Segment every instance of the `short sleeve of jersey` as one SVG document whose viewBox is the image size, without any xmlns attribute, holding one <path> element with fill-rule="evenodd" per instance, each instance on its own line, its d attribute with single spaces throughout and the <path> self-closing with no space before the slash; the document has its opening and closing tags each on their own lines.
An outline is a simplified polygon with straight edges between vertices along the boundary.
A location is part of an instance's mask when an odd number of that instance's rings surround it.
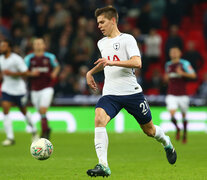
<svg viewBox="0 0 207 180">
<path fill-rule="evenodd" d="M 30 67 L 30 61 L 33 56 L 34 58 L 34 54 L 32 53 L 30 54 L 26 56 L 25 55 L 24 61 L 27 67 Z"/>
<path fill-rule="evenodd" d="M 105 37 L 103 38 L 97 42 L 97 46 L 101 54 L 101 41 L 107 38 Z"/>
<path fill-rule="evenodd" d="M 165 65 L 165 72 L 168 73 L 168 68 L 171 62 L 167 62 Z"/>
<path fill-rule="evenodd" d="M 189 61 L 185 60 L 181 60 L 181 62 L 183 66 L 184 71 L 188 73 L 194 73 L 195 72 L 191 65 Z"/>
<path fill-rule="evenodd" d="M 16 57 L 16 61 L 17 65 L 16 63 L 17 68 L 20 72 L 24 72 L 28 70 L 28 69 L 23 59 L 24 58 L 22 58 L 19 56 Z"/>
<path fill-rule="evenodd" d="M 131 58 L 133 56 L 141 56 L 140 53 L 137 43 L 134 37 L 130 35 L 129 35 L 126 40 L 126 49 L 129 57 Z"/>
<path fill-rule="evenodd" d="M 45 56 L 49 57 L 51 65 L 53 66 L 51 67 L 55 67 L 59 65 L 59 64 L 55 55 L 51 53 L 46 52 L 45 55 Z"/>
</svg>

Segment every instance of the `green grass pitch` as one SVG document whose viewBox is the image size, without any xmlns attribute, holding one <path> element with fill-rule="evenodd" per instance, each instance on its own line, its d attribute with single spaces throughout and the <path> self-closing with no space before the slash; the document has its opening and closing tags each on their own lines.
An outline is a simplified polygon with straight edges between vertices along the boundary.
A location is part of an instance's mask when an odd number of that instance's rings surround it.
<svg viewBox="0 0 207 180">
<path fill-rule="evenodd" d="M 108 159 L 112 174 L 108 179 L 115 180 L 197 180 L 203 180 L 207 179 L 207 134 L 203 133 L 189 133 L 188 139 L 188 143 L 184 145 L 180 142 L 176 142 L 174 139 L 174 133 L 169 133 L 177 152 L 178 158 L 175 165 L 168 164 L 163 147 L 153 139 L 146 136 L 142 133 L 137 133 L 124 133 L 123 134 L 109 133 L 109 144 Z M 45 180 L 51 180 L 55 179 L 60 180 L 86 180 L 91 178 L 87 176 L 86 172 L 88 168 L 93 168 L 97 162 L 93 141 L 94 133 L 76 133 L 72 134 L 60 133 L 53 133 L 51 141 L 54 146 L 54 151 L 52 155 L 48 160 L 40 161 L 33 158 L 30 154 L 30 150 L 31 138 L 30 134 L 17 132 L 16 134 L 16 145 L 9 147 L 4 147 L 0 146 L 0 180 L 38 180 L 36 179 Z M 0 136 L 0 142 L 4 139 L 5 136 L 1 131 Z M 95 177 L 91 179 L 104 179 L 101 177 Z"/>
</svg>

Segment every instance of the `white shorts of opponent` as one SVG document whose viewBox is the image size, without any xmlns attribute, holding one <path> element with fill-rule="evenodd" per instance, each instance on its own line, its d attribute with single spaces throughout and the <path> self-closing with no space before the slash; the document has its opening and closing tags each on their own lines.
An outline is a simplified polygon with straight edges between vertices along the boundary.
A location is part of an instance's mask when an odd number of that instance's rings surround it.
<svg viewBox="0 0 207 180">
<path fill-rule="evenodd" d="M 168 110 L 177 110 L 178 108 L 180 109 L 182 113 L 186 113 L 189 107 L 190 101 L 189 97 L 184 95 L 183 96 L 167 95 L 165 100 L 167 107 Z"/>
<path fill-rule="evenodd" d="M 32 90 L 34 91 L 31 91 L 31 100 L 33 105 L 39 110 L 40 107 L 49 107 L 51 105 L 54 93 L 54 89 L 50 87 L 46 88 L 45 88 L 41 90 L 36 91 Z"/>
</svg>

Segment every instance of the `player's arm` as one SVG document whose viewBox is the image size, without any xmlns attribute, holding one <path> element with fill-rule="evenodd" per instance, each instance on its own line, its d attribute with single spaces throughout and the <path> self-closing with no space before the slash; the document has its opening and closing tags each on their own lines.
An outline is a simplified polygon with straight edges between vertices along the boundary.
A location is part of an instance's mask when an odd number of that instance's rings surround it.
<svg viewBox="0 0 207 180">
<path fill-rule="evenodd" d="M 197 76 L 194 70 L 191 70 L 192 68 L 190 64 L 188 67 L 189 70 L 190 68 L 190 71 L 188 72 L 183 71 L 181 67 L 179 66 L 176 70 L 177 73 L 183 77 L 191 79 L 196 79 L 197 77 Z"/>
<path fill-rule="evenodd" d="M 105 67 L 106 66 L 116 66 L 130 68 L 141 68 L 142 66 L 141 58 L 138 56 L 132 56 L 129 60 L 123 61 L 112 61 L 108 60 L 105 58 L 101 58 L 97 60 L 94 64 L 99 64 Z"/>
<path fill-rule="evenodd" d="M 94 74 L 103 70 L 104 68 L 104 66 L 100 64 L 97 64 L 97 65 L 87 72 L 86 77 L 87 83 L 90 88 L 94 90 L 97 90 L 97 88 L 98 90 L 97 85 L 93 77 L 93 73 Z"/>
<path fill-rule="evenodd" d="M 28 69 L 26 76 L 27 77 L 36 77 L 40 75 L 40 72 L 37 70 L 29 71 Z"/>
<path fill-rule="evenodd" d="M 167 83 L 169 80 L 169 75 L 166 73 L 165 72 L 163 79 L 164 83 Z"/>
<path fill-rule="evenodd" d="M 25 77 L 23 76 L 27 76 L 28 71 L 27 73 L 27 71 L 23 72 L 13 72 L 9 70 L 6 70 L 2 71 L 3 76 L 4 75 L 16 77 L 21 76 Z"/>
<path fill-rule="evenodd" d="M 29 70 L 22 72 L 14 72 L 7 70 L 5 70 L 2 72 L 3 74 L 4 75 L 16 77 L 20 76 L 23 77 L 35 77 L 39 76 L 40 72 L 39 74 L 39 71 L 29 71 Z"/>
<path fill-rule="evenodd" d="M 51 74 L 51 78 L 54 79 L 56 79 L 58 75 L 58 74 L 60 71 L 60 66 L 58 64 L 53 70 Z"/>
</svg>

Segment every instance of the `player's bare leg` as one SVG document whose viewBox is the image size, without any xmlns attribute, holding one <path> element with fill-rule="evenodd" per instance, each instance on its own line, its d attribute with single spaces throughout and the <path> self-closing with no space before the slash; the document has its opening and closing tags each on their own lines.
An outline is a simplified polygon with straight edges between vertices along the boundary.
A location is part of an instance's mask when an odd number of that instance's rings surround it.
<svg viewBox="0 0 207 180">
<path fill-rule="evenodd" d="M 88 175 L 92 177 L 93 176 L 105 176 L 107 177 L 111 175 L 111 171 L 109 167 L 108 166 L 107 158 L 108 142 L 108 136 L 105 128 L 107 124 L 110 120 L 110 118 L 102 108 L 96 108 L 95 115 L 95 137 L 94 141 L 95 143 L 95 147 L 98 159 L 99 159 L 99 163 L 93 168 L 95 169 L 89 169 L 87 172 Z"/>
<path fill-rule="evenodd" d="M 51 130 L 48 125 L 48 122 L 46 114 L 48 108 L 46 107 L 40 107 L 39 110 L 40 116 L 41 114 L 41 122 L 42 132 L 41 137 L 44 138 L 48 139 L 49 141 L 50 137 L 50 134 Z"/>
<path fill-rule="evenodd" d="M 184 143 L 184 145 L 187 141 L 187 126 L 186 113 L 182 113 L 183 121 L 183 136 L 182 143 Z"/>
<path fill-rule="evenodd" d="M 166 136 L 163 130 L 158 126 L 153 124 L 151 120 L 150 122 L 146 124 L 140 125 L 145 134 L 146 134 L 151 137 L 153 137 L 159 142 L 163 145 L 166 152 L 166 154 L 168 161 L 170 164 L 174 164 L 176 162 L 177 156 L 176 152 L 170 140 L 169 136 Z"/>
<path fill-rule="evenodd" d="M 3 146 L 9 146 L 15 144 L 14 138 L 14 134 L 12 125 L 12 121 L 9 117 L 9 113 L 10 109 L 11 108 L 13 103 L 8 101 L 2 101 L 2 105 L 4 116 L 4 126 L 6 134 L 6 138 L 2 143 Z"/>
<path fill-rule="evenodd" d="M 174 125 L 175 125 L 176 129 L 176 140 L 179 140 L 180 138 L 180 129 L 177 124 L 177 119 L 176 121 L 175 116 L 176 110 L 170 110 L 171 120 Z"/>
<path fill-rule="evenodd" d="M 37 134 L 37 130 L 31 119 L 31 115 L 27 110 L 26 106 L 22 107 L 20 107 L 20 110 L 25 117 L 28 124 L 31 128 L 32 132 L 32 141 L 34 141 L 40 138 L 39 137 Z"/>
</svg>

